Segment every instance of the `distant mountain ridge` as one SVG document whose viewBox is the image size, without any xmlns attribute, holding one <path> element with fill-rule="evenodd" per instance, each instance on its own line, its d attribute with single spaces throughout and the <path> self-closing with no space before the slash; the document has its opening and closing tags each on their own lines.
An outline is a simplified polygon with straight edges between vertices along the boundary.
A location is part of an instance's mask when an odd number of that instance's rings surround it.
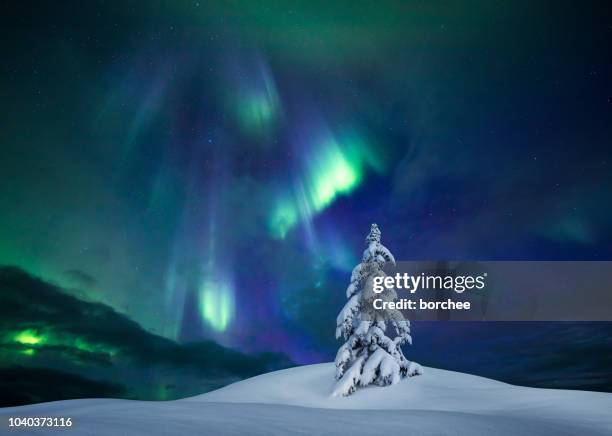
<svg viewBox="0 0 612 436">
<path fill-rule="evenodd" d="M 149 332 L 126 316 L 103 304 L 86 302 L 65 293 L 61 288 L 36 278 L 20 269 L 12 267 L 0 267 L 0 406 L 7 406 L 82 397 L 116 397 L 140 399 L 175 399 L 204 392 L 244 378 L 293 364 L 286 356 L 270 353 L 248 355 L 210 341 L 181 344 Z"/>
</svg>

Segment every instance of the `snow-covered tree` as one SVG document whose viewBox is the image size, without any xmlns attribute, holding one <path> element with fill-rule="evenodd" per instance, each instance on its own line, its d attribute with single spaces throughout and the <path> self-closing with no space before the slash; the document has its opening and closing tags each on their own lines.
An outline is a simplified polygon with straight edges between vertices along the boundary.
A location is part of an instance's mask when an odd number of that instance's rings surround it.
<svg viewBox="0 0 612 436">
<path fill-rule="evenodd" d="M 387 289 L 378 295 L 373 292 L 372 279 L 378 276 L 386 277 L 383 267 L 386 262 L 395 263 L 395 259 L 389 250 L 380 242 L 381 234 L 377 224 L 372 224 L 370 232 L 366 238 L 366 248 L 361 262 L 353 269 L 350 282 L 346 292 L 348 301 L 337 317 L 336 339 L 342 338 L 346 341 L 338 350 L 335 361 L 337 381 L 333 392 L 334 396 L 347 396 L 353 393 L 358 387 L 372 384 L 383 386 L 397 383 L 401 378 L 422 374 L 422 368 L 419 364 L 406 360 L 400 345 L 407 343 L 411 345 L 410 324 L 398 310 L 374 310 L 372 302 L 376 298 L 380 298 L 384 301 L 393 301 L 398 297 L 394 289 Z M 396 335 L 393 339 L 386 334 L 387 326 Z"/>
</svg>

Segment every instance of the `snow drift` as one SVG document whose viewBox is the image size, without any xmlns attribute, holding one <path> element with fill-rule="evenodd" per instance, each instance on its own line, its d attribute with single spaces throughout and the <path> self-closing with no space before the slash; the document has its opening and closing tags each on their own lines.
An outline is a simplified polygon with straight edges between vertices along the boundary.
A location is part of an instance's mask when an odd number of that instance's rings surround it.
<svg viewBox="0 0 612 436">
<path fill-rule="evenodd" d="M 480 377 L 426 367 L 423 376 L 410 378 L 388 387 L 373 386 L 359 390 L 349 397 L 332 397 L 335 367 L 333 363 L 298 367 L 257 376 L 196 397 L 171 402 L 151 402 L 95 399 L 62 401 L 0 410 L 4 434 L 56 434 L 60 429 L 7 429 L 8 416 L 71 416 L 74 423 L 69 434 L 90 435 L 130 434 L 163 435 L 192 434 L 237 435 L 311 434 L 364 435 L 392 434 L 395 430 L 401 434 L 539 435 L 612 434 L 612 394 L 581 391 L 554 390 L 519 387 Z"/>
</svg>

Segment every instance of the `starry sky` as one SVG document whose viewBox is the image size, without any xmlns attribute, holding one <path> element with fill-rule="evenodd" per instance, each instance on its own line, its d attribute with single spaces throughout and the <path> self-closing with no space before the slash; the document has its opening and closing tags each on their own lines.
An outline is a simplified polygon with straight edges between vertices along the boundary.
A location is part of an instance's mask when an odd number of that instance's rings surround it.
<svg viewBox="0 0 612 436">
<path fill-rule="evenodd" d="M 279 352 L 298 364 L 333 358 L 335 317 L 342 305 L 350 271 L 358 261 L 371 222 L 379 223 L 384 242 L 399 260 L 446 259 L 612 260 L 612 57 L 612 13 L 583 2 L 332 2 L 175 1 L 113 2 L 93 1 L 3 5 L 0 87 L 4 110 L 0 122 L 0 265 L 17 267 L 83 301 L 102 304 L 124 315 L 150 333 L 179 344 L 209 340 L 242 353 Z M 437 341 L 449 334 L 424 325 L 420 338 L 435 330 Z"/>
</svg>

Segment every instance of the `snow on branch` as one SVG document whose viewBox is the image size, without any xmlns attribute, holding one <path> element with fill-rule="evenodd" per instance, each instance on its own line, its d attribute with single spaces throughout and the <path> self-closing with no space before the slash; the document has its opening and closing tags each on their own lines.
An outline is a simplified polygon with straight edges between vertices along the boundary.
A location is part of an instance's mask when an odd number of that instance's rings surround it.
<svg viewBox="0 0 612 436">
<path fill-rule="evenodd" d="M 366 238 L 366 248 L 363 254 L 362 262 L 353 269 L 349 285 L 346 290 L 347 302 L 336 319 L 336 338 L 344 338 L 346 342 L 339 348 L 335 360 L 337 381 L 332 396 L 346 396 L 352 394 L 358 387 L 373 384 L 381 386 L 397 383 L 404 377 L 417 375 L 423 373 L 420 364 L 408 361 L 403 354 L 401 345 L 413 343 L 410 334 L 410 324 L 398 310 L 387 311 L 384 316 L 364 312 L 364 305 L 372 296 L 371 286 L 367 286 L 374 276 L 384 276 L 383 265 L 388 262 L 395 264 L 395 258 L 387 248 L 381 244 L 381 232 L 376 224 L 372 224 L 370 232 Z M 391 337 L 386 334 L 387 325 L 392 325 L 395 336 Z M 394 300 L 396 296 L 395 291 L 386 293 L 385 299 Z"/>
</svg>

